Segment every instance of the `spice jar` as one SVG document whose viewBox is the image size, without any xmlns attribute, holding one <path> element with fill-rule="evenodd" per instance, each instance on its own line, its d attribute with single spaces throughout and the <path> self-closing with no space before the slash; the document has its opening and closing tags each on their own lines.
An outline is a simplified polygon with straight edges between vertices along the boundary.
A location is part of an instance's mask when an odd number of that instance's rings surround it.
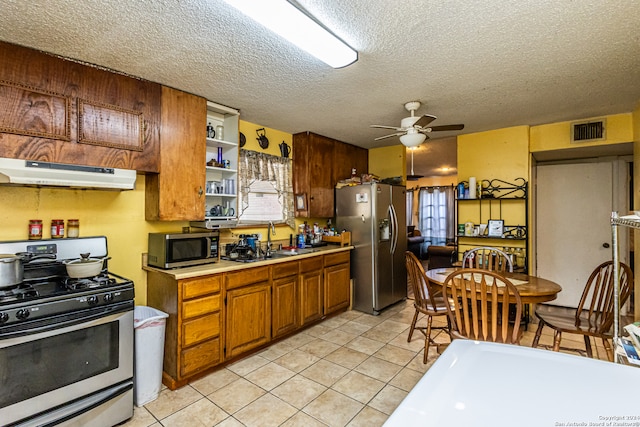
<svg viewBox="0 0 640 427">
<path fill-rule="evenodd" d="M 79 220 L 77 219 L 69 219 L 67 222 L 67 237 L 70 238 L 75 238 L 79 237 Z"/>
<path fill-rule="evenodd" d="M 29 240 L 38 240 L 42 239 L 42 233 L 43 229 L 42 224 L 42 220 L 37 219 L 33 219 L 29 221 Z"/>
<path fill-rule="evenodd" d="M 59 238 L 63 238 L 64 236 L 64 220 L 60 219 L 55 219 L 51 221 L 51 238 L 54 239 Z"/>
</svg>

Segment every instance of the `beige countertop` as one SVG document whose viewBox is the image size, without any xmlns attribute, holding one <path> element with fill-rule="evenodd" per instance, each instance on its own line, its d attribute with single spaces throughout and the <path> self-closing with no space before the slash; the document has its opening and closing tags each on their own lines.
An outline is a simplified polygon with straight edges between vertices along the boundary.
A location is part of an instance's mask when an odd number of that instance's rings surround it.
<svg viewBox="0 0 640 427">
<path fill-rule="evenodd" d="M 191 278 L 201 276 L 241 270 L 249 268 L 264 266 L 314 257 L 321 255 L 353 250 L 354 246 L 347 246 L 329 245 L 311 249 L 310 252 L 294 255 L 290 255 L 251 262 L 239 262 L 224 260 L 211 264 L 207 264 L 198 266 L 169 269 L 163 269 L 152 267 L 147 265 L 147 261 L 146 254 L 143 254 L 143 269 L 147 271 L 152 271 L 166 274 L 171 276 L 176 280 Z"/>
</svg>

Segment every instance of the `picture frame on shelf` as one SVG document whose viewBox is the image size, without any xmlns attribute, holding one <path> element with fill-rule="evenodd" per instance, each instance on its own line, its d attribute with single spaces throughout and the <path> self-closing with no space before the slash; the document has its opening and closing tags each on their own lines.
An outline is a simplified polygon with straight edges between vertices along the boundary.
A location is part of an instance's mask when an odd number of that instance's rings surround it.
<svg viewBox="0 0 640 427">
<path fill-rule="evenodd" d="M 488 237 L 502 237 L 504 230 L 504 221 L 502 220 L 489 220 L 488 223 L 487 229 L 487 233 Z"/>
<path fill-rule="evenodd" d="M 307 208 L 306 193 L 301 193 L 295 195 L 296 210 L 300 211 L 304 211 L 308 209 Z"/>
</svg>

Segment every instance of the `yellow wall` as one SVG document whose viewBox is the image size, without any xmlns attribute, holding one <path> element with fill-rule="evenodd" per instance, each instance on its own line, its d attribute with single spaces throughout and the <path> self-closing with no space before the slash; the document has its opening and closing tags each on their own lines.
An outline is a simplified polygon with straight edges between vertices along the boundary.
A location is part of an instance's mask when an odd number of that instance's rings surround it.
<svg viewBox="0 0 640 427">
<path fill-rule="evenodd" d="M 529 172 L 529 126 L 518 126 L 514 127 L 458 136 L 457 152 L 458 168 L 458 180 L 463 181 L 468 181 L 469 177 L 475 176 L 477 181 L 498 178 L 512 183 L 517 178 L 521 177 L 528 180 Z"/>
<path fill-rule="evenodd" d="M 564 149 L 624 143 L 627 143 L 633 140 L 633 132 L 632 123 L 633 117 L 632 113 L 621 114 L 605 116 L 606 120 L 605 127 L 605 140 L 592 142 L 571 143 L 571 122 L 562 122 L 531 127 L 531 137 L 530 148 L 531 152 Z M 594 118 L 585 120 L 596 120 Z"/>
<path fill-rule="evenodd" d="M 152 222 L 146 221 L 144 216 L 145 190 L 145 175 L 138 175 L 135 189 L 131 191 L 111 191 L 0 186 L 0 240 L 26 240 L 28 236 L 28 219 L 42 219 L 44 226 L 43 238 L 50 238 L 49 226 L 52 219 L 64 219 L 75 218 L 80 219 L 80 236 L 106 235 L 111 259 L 109 263 L 110 270 L 134 281 L 136 289 L 136 304 L 146 305 L 146 275 L 142 268 L 141 255 L 147 252 L 147 237 L 149 232 L 179 232 L 189 223 L 184 221 L 166 222 L 156 221 Z M 256 131 L 261 126 L 246 122 L 240 121 L 240 131 L 244 133 L 247 141 L 244 148 L 280 156 L 279 144 L 284 141 L 291 146 L 292 136 L 290 134 L 267 128 L 266 134 L 270 141 L 268 149 L 264 150 L 258 145 Z M 275 239 L 287 240 L 293 230 L 287 226 L 277 226 Z M 258 229 L 239 229 L 238 232 L 246 233 L 261 232 L 266 237 L 266 226 Z"/>
<path fill-rule="evenodd" d="M 524 126 L 513 127 L 459 136 L 457 145 L 458 175 L 458 181 L 468 181 L 470 177 L 476 177 L 476 181 L 498 179 L 511 183 L 516 183 L 516 178 L 530 179 L 529 146 L 529 126 Z M 486 224 L 488 219 L 504 219 L 505 225 L 522 225 L 526 224 L 524 206 L 521 201 L 513 200 L 506 200 L 501 203 L 489 200 L 481 202 L 464 202 L 459 204 L 458 216 L 457 220 L 458 224 L 469 222 Z M 518 247 L 524 247 L 524 241 L 490 239 L 485 241 L 487 245 Z M 478 246 L 478 240 L 459 238 L 459 253 L 474 246 Z"/>
<path fill-rule="evenodd" d="M 395 177 L 406 177 L 406 160 L 405 147 L 401 144 L 390 146 L 370 149 L 368 163 L 369 173 L 380 177 L 381 179 Z"/>
<path fill-rule="evenodd" d="M 0 186 L 0 240 L 26 240 L 28 236 L 28 219 L 42 219 L 44 225 L 43 238 L 50 238 L 50 223 L 52 219 L 65 219 L 74 218 L 80 219 L 80 235 L 84 237 L 106 235 L 111 260 L 108 265 L 110 270 L 134 281 L 136 286 L 136 304 L 146 304 L 146 275 L 141 268 L 141 256 L 147 249 L 147 236 L 149 232 L 180 231 L 187 222 L 147 222 L 144 217 L 145 189 L 145 175 L 138 175 L 135 189 L 131 191 L 111 191 L 18 187 Z"/>
<path fill-rule="evenodd" d="M 246 139 L 246 143 L 243 149 L 259 152 L 276 156 L 281 156 L 280 145 L 284 141 L 291 149 L 292 145 L 292 134 L 249 122 L 241 120 L 239 122 L 239 131 L 245 135 Z M 267 239 L 267 225 L 260 227 L 244 227 L 231 230 L 221 230 L 221 242 L 236 241 L 239 234 L 253 234 L 262 233 L 264 243 Z M 276 235 L 272 236 L 272 240 L 288 242 L 290 234 L 294 234 L 298 231 L 293 229 L 285 224 L 278 224 L 276 227 Z M 269 146 L 264 150 L 258 143 L 256 130 L 264 128 L 266 137 L 269 139 Z M 326 219 L 324 222 L 319 224 L 325 225 Z M 297 225 L 301 221 L 295 221 Z M 313 221 L 309 224 L 313 225 Z"/>
</svg>

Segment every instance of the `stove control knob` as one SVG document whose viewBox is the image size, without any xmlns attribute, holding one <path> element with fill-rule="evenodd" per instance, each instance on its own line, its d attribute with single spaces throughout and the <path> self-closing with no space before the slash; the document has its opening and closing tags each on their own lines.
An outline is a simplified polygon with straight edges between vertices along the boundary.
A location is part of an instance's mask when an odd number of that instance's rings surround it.
<svg viewBox="0 0 640 427">
<path fill-rule="evenodd" d="M 23 320 L 28 318 L 30 314 L 30 311 L 27 309 L 21 309 L 16 312 L 16 318 Z"/>
<path fill-rule="evenodd" d="M 8 321 L 9 317 L 10 316 L 6 313 L 2 312 L 1 314 L 0 312 L 0 324 L 6 323 Z"/>
<path fill-rule="evenodd" d="M 89 296 L 87 299 L 88 304 L 90 305 L 94 305 L 98 304 L 98 300 L 97 296 Z"/>
<path fill-rule="evenodd" d="M 109 293 L 106 293 L 103 298 L 105 302 L 109 302 L 113 301 L 113 294 Z"/>
</svg>

